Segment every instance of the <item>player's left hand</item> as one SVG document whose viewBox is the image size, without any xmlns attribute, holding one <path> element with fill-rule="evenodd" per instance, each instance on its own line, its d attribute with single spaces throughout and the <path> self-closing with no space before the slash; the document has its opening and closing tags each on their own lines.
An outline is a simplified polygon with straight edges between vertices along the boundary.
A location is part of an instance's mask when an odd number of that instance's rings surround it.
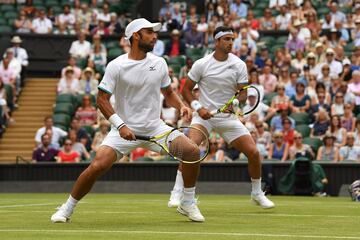
<svg viewBox="0 0 360 240">
<path fill-rule="evenodd" d="M 188 107 L 184 106 L 183 105 L 180 109 L 180 115 L 181 117 L 185 117 L 186 121 L 190 122 L 192 118 L 192 109 Z"/>
</svg>

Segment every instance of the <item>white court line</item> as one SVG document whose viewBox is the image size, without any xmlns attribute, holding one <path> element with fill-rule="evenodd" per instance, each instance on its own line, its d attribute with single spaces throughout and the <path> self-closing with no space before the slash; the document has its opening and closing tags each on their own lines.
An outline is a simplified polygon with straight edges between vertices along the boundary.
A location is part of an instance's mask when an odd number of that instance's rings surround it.
<svg viewBox="0 0 360 240">
<path fill-rule="evenodd" d="M 88 229 L 84 230 L 49 230 L 31 229 L 27 230 L 23 229 L 0 229 L 0 232 L 4 232 L 17 233 L 23 232 L 28 233 L 28 232 L 49 233 L 57 233 L 61 234 L 68 233 L 75 233 L 79 234 L 90 233 L 112 233 L 135 234 L 151 234 L 174 235 L 181 235 L 214 236 L 227 236 L 250 237 L 270 237 L 275 238 L 273 237 L 280 238 L 305 238 L 328 239 L 360 239 L 360 237 L 348 236 L 335 236 L 313 235 L 302 235 L 284 234 L 280 234 L 244 233 L 239 233 L 217 232 L 182 232 L 160 231 L 138 231 L 116 230 L 92 230 Z"/>
<path fill-rule="evenodd" d="M 3 208 L 8 208 L 23 207 L 39 206 L 44 206 L 53 205 L 57 203 L 40 203 L 38 204 L 26 204 L 10 205 L 5 205 L 1 206 L 0 204 L 0 209 Z"/>
</svg>

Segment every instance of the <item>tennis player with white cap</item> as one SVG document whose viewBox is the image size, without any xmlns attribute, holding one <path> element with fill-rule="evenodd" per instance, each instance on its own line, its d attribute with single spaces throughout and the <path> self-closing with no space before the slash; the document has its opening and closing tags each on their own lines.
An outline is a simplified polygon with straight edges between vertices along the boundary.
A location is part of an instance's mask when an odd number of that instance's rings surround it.
<svg viewBox="0 0 360 240">
<path fill-rule="evenodd" d="M 125 37 L 131 44 L 130 53 L 121 55 L 108 64 L 103 78 L 98 87 L 99 91 L 97 98 L 97 106 L 112 125 L 112 129 L 106 137 L 98 150 L 94 159 L 88 168 L 78 178 L 66 203 L 61 206 L 51 217 L 51 222 L 67 222 L 70 218 L 77 203 L 89 192 L 96 180 L 110 168 L 114 162 L 137 147 L 146 148 L 160 153 L 161 148 L 155 144 L 135 139 L 135 135 L 144 135 L 155 136 L 172 130 L 160 118 L 160 92 L 164 95 L 166 102 L 190 120 L 193 111 L 184 104 L 170 86 L 171 81 L 168 75 L 168 68 L 165 60 L 150 53 L 157 39 L 157 32 L 161 27 L 161 23 L 152 23 L 141 17 L 129 23 L 125 31 Z M 200 164 L 183 164 L 184 192 L 184 198 L 181 207 L 181 214 L 188 216 L 191 220 L 201 222 L 205 220 L 197 207 L 195 199 L 195 185 Z M 186 154 L 199 155 L 200 151 L 197 145 L 193 143 L 183 135 L 179 134 L 171 141 L 171 145 L 181 146 Z M 112 95 L 116 96 L 114 109 L 110 104 L 109 100 Z"/>
</svg>

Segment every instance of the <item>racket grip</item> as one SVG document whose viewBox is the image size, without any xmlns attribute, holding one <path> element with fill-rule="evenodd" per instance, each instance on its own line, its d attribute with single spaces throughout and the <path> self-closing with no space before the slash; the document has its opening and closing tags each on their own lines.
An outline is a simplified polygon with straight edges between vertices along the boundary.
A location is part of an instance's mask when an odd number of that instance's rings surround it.
<svg viewBox="0 0 360 240">
<path fill-rule="evenodd" d="M 142 140 L 149 141 L 150 139 L 150 137 L 148 136 L 139 135 L 135 135 L 136 139 L 138 140 Z"/>
<path fill-rule="evenodd" d="M 218 111 L 219 110 L 214 110 L 210 111 L 211 116 L 212 115 L 215 115 Z"/>
</svg>

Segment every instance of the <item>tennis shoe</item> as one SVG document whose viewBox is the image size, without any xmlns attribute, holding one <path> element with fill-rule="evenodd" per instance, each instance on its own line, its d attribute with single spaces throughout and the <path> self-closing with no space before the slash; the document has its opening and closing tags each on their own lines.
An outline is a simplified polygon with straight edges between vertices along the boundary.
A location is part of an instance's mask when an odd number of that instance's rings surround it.
<svg viewBox="0 0 360 240">
<path fill-rule="evenodd" d="M 275 207 L 275 204 L 265 196 L 264 192 L 259 192 L 261 193 L 255 193 L 257 194 L 252 193 L 251 196 L 251 202 L 255 205 L 259 205 L 264 209 L 270 209 Z"/>
<path fill-rule="evenodd" d="M 204 216 L 201 213 L 197 205 L 195 200 L 189 203 L 182 200 L 179 206 L 178 205 L 177 211 L 181 214 L 189 217 L 189 219 L 195 222 L 204 222 L 205 220 Z"/>
<path fill-rule="evenodd" d="M 58 208 L 57 212 L 54 213 L 51 217 L 51 221 L 54 223 L 65 223 L 69 221 L 70 221 L 70 216 L 72 215 L 73 211 L 73 210 L 67 208 L 67 207 L 64 203 L 62 206 Z"/>
<path fill-rule="evenodd" d="M 170 208 L 174 208 L 179 206 L 181 201 L 181 199 L 183 195 L 182 191 L 177 190 L 173 190 L 172 192 L 171 190 L 171 195 L 169 200 L 168 203 L 168 207 Z"/>
</svg>

